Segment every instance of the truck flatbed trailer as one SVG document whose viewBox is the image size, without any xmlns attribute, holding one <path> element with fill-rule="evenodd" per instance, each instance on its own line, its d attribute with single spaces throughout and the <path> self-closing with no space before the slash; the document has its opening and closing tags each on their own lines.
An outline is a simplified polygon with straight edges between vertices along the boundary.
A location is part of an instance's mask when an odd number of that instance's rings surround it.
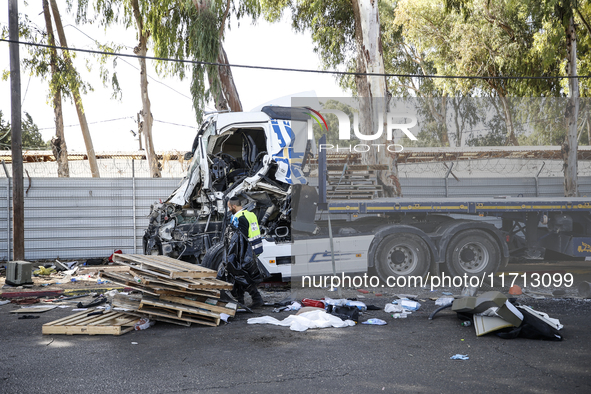
<svg viewBox="0 0 591 394">
<path fill-rule="evenodd" d="M 485 198 L 480 197 L 452 198 L 379 198 L 371 200 L 340 200 L 320 201 L 319 208 L 334 215 L 332 223 L 338 272 L 360 272 L 369 268 L 383 280 L 395 276 L 424 276 L 429 270 L 436 274 L 442 272 L 452 275 L 487 275 L 507 265 L 510 259 L 580 260 L 591 256 L 591 199 L 586 197 L 526 197 L 497 196 Z M 318 221 L 321 230 L 318 235 L 295 240 L 294 252 L 296 263 L 291 270 L 294 276 L 329 273 L 331 260 L 327 237 L 326 221 Z M 326 195 L 324 190 L 320 190 L 320 195 Z"/>
<path fill-rule="evenodd" d="M 508 197 L 478 198 L 439 198 L 435 200 L 427 198 L 402 198 L 380 198 L 369 201 L 365 200 L 331 201 L 327 203 L 329 212 L 340 213 L 377 214 L 398 213 L 410 214 L 417 213 L 469 214 L 498 216 L 508 212 L 523 213 L 534 212 L 538 213 L 547 212 L 591 212 L 591 198 L 578 198 Z"/>
</svg>

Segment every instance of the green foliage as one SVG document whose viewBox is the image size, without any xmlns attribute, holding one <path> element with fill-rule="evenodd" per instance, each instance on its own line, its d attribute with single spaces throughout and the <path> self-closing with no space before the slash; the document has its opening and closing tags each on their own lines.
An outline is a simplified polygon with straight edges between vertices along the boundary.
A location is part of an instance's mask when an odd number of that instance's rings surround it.
<svg viewBox="0 0 591 394">
<path fill-rule="evenodd" d="M 323 134 L 327 134 L 327 143 L 336 145 L 349 144 L 354 145 L 359 143 L 359 139 L 355 137 L 353 131 L 354 113 L 358 111 L 349 105 L 337 100 L 328 100 L 322 104 L 322 109 L 333 109 L 340 110 L 349 116 L 351 139 L 347 141 L 343 141 L 339 140 L 339 122 L 337 116 L 333 114 L 322 114 L 322 115 L 326 121 L 328 128 L 328 132 L 323 124 L 322 127 L 315 122 L 313 124 L 313 128 L 315 140 L 319 140 Z"/>
<path fill-rule="evenodd" d="M 191 0 L 137 0 L 143 25 L 143 33 L 147 33 L 151 42 L 147 47 L 152 48 L 156 57 L 169 58 L 181 60 L 194 60 L 217 63 L 220 46 L 222 42 L 225 29 L 229 28 L 232 18 L 240 19 L 246 17 L 257 18 L 260 13 L 259 0 L 203 0 L 198 2 Z M 204 66 L 178 62 L 156 61 L 156 71 L 162 75 L 173 75 L 183 79 L 190 77 L 190 89 L 193 99 L 193 105 L 198 123 L 202 118 L 203 114 L 202 110 L 206 103 L 220 91 L 218 79 L 218 67 L 209 65 Z M 97 23 L 106 29 L 113 24 L 121 24 L 128 28 L 136 25 L 133 9 L 133 0 L 69 0 L 70 8 L 75 9 L 78 23 Z M 117 80 L 114 73 L 111 81 L 114 85 Z M 92 4 L 92 14 L 88 11 Z"/>
<path fill-rule="evenodd" d="M 260 14 L 259 1 L 237 1 L 213 0 L 201 2 L 204 6 L 198 9 L 192 0 L 164 0 L 146 10 L 146 29 L 150 30 L 155 56 L 185 60 L 196 60 L 214 63 L 218 63 L 218 57 L 225 29 L 229 26 L 232 17 L 239 19 L 248 16 L 255 18 Z M 218 81 L 218 67 L 211 65 L 188 65 L 176 62 L 159 62 L 156 67 L 160 73 L 175 75 L 184 80 L 187 71 L 191 70 L 191 90 L 197 121 L 201 120 L 203 114 L 202 109 L 207 101 L 216 96 L 221 88 Z"/>
<path fill-rule="evenodd" d="M 22 144 L 23 149 L 27 150 L 38 149 L 42 150 L 51 149 L 50 143 L 44 141 L 38 127 L 34 122 L 31 116 L 28 112 L 24 112 L 24 117 L 21 122 Z M 0 150 L 11 150 L 11 127 L 9 122 L 3 120 L 3 113 L 0 109 Z"/>
<path fill-rule="evenodd" d="M 482 0 L 470 2 L 471 11 L 466 16 L 453 12 L 445 12 L 445 5 L 436 0 L 422 0 L 414 1 L 402 0 L 398 5 L 395 22 L 402 27 L 405 40 L 421 53 L 425 54 L 425 59 L 431 62 L 437 74 L 448 75 L 493 76 L 511 76 L 557 74 L 560 62 L 555 59 L 544 59 L 544 53 L 535 49 L 536 36 L 544 27 L 542 21 L 531 19 L 531 14 L 523 3 L 509 0 L 490 1 Z M 453 80 L 435 80 L 435 85 L 453 95 L 458 90 L 466 93 L 474 90 L 490 95 L 497 94 L 505 96 L 551 96 L 560 95 L 560 87 L 555 80 Z M 546 64 L 548 69 L 540 70 L 540 64 Z"/>
<path fill-rule="evenodd" d="M 85 95 L 94 88 L 88 83 L 82 80 L 80 74 L 63 59 L 58 50 L 57 63 L 57 73 L 51 77 L 51 69 L 50 65 L 51 53 L 50 48 L 45 48 L 33 46 L 26 46 L 28 56 L 22 56 L 23 52 L 21 50 L 21 62 L 25 70 L 28 70 L 32 76 L 39 77 L 49 81 L 49 86 L 47 98 L 48 102 L 52 102 L 52 97 L 57 89 L 61 89 L 63 95 L 73 101 L 74 97 L 72 93 L 73 89 L 77 88 Z M 19 14 L 19 35 L 21 40 L 26 41 L 45 44 L 49 44 L 47 32 L 43 29 L 37 26 L 24 14 Z M 6 80 L 11 73 L 7 70 L 3 70 L 2 80 Z M 3 37 L 8 35 L 7 27 L 3 27 L 2 32 Z M 75 53 L 71 52 L 70 57 L 75 59 Z"/>
</svg>

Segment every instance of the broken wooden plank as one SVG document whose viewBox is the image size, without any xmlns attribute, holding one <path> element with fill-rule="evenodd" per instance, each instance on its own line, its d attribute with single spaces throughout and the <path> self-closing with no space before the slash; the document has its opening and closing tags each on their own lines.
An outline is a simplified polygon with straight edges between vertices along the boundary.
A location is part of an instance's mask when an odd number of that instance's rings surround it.
<svg viewBox="0 0 591 394">
<path fill-rule="evenodd" d="M 136 282 L 131 274 L 123 275 L 119 273 L 104 272 L 100 274 L 100 278 L 106 278 L 113 282 L 130 288 L 136 290 L 147 293 L 148 294 L 157 296 L 158 294 L 154 292 L 151 288 L 144 286 Z"/>
<path fill-rule="evenodd" d="M 193 290 L 187 291 L 183 290 L 165 289 L 155 289 L 154 292 L 158 295 L 169 295 L 182 297 L 189 296 L 201 296 L 208 297 L 219 298 L 220 292 L 216 290 Z"/>
<path fill-rule="evenodd" d="M 215 304 L 209 303 L 207 299 L 196 300 L 192 300 L 181 297 L 178 297 L 166 295 L 161 295 L 160 300 L 169 302 L 179 304 L 210 310 L 210 311 L 219 313 L 223 313 L 227 314 L 231 316 L 235 316 L 237 304 L 233 303 L 221 303 L 218 299 L 212 298 L 208 299 L 216 302 Z"/>
<path fill-rule="evenodd" d="M 77 274 L 79 275 L 83 275 L 101 272 L 124 272 L 129 271 L 130 268 L 128 266 L 116 265 L 110 266 L 97 266 L 79 267 Z"/>
<path fill-rule="evenodd" d="M 57 305 L 37 305 L 35 306 L 27 307 L 23 307 L 19 309 L 11 311 L 9 312 L 18 314 L 23 313 L 41 313 L 57 308 Z"/>
</svg>

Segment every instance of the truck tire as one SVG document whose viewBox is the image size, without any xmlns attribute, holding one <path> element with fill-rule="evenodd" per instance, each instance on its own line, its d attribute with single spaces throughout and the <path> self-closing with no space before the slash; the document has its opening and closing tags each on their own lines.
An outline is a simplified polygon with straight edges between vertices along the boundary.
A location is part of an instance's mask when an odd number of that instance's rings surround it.
<svg viewBox="0 0 591 394">
<path fill-rule="evenodd" d="M 208 249 L 203 258 L 201 264 L 203 267 L 212 269 L 218 271 L 219 268 L 222 262 L 223 256 L 223 249 L 224 245 L 223 242 L 219 242 Z"/>
<path fill-rule="evenodd" d="M 446 265 L 450 276 L 462 276 L 466 274 L 469 276 L 476 276 L 480 277 L 497 271 L 500 264 L 501 256 L 501 250 L 499 245 L 495 240 L 488 232 L 476 229 L 477 230 L 465 230 L 460 232 L 453 237 L 446 251 Z"/>
<path fill-rule="evenodd" d="M 387 283 L 388 277 L 407 276 L 424 276 L 427 272 L 430 266 L 430 255 L 429 248 L 425 241 L 418 235 L 409 233 L 401 233 L 387 236 L 380 242 L 377 249 L 375 267 L 377 275 L 383 282 Z"/>
</svg>

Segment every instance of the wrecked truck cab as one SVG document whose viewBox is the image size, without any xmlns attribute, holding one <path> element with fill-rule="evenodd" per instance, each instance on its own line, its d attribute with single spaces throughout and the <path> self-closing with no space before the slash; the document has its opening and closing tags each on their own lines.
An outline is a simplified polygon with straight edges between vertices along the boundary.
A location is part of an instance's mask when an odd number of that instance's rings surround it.
<svg viewBox="0 0 591 394">
<path fill-rule="evenodd" d="M 305 190 L 307 194 L 316 195 L 311 201 L 317 202 L 316 189 L 308 186 L 302 168 L 308 156 L 314 154 L 308 141 L 307 110 L 287 107 L 264 107 L 260 112 L 246 112 L 213 114 L 204 121 L 196 135 L 191 151 L 192 156 L 188 172 L 174 192 L 162 203 L 152 204 L 148 225 L 143 238 L 144 253 L 168 256 L 198 263 L 209 248 L 222 240 L 224 232 L 224 216 L 228 215 L 226 205 L 229 198 L 237 196 L 243 200 L 243 206 L 257 215 L 262 234 L 267 242 L 275 244 L 290 244 L 292 223 L 292 194 Z M 312 219 L 311 223 L 304 223 L 296 228 L 311 231 L 316 230 Z"/>
</svg>

